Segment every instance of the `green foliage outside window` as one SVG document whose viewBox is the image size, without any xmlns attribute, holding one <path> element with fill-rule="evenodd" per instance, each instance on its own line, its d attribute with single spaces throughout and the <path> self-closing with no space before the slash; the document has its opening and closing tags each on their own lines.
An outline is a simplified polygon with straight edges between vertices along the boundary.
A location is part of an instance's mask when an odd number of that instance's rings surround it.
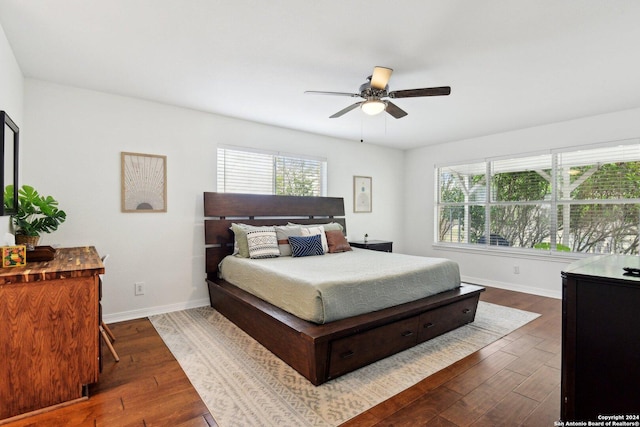
<svg viewBox="0 0 640 427">
<path fill-rule="evenodd" d="M 467 244 L 488 243 L 487 229 L 491 236 L 491 244 L 507 244 L 514 247 L 566 252 L 638 254 L 640 211 L 640 147 L 632 146 L 624 148 L 633 155 L 620 155 L 614 146 L 610 152 L 605 149 L 594 150 L 586 160 L 581 160 L 582 150 L 558 156 L 554 163 L 558 165 L 554 171 L 550 155 L 536 164 L 537 158 L 525 158 L 519 163 L 515 160 L 490 165 L 492 172 L 487 186 L 484 173 L 477 172 L 487 168 L 482 163 L 442 168 L 438 170 L 439 189 L 438 200 L 438 241 Z M 488 191 L 491 197 L 485 197 Z"/>
<path fill-rule="evenodd" d="M 303 159 L 295 159 L 280 157 L 276 157 L 275 162 L 276 166 L 275 183 L 275 195 L 282 195 L 309 196 L 318 196 L 320 186 L 318 183 L 318 177 L 320 177 L 320 167 L 317 162 L 310 162 Z"/>
</svg>

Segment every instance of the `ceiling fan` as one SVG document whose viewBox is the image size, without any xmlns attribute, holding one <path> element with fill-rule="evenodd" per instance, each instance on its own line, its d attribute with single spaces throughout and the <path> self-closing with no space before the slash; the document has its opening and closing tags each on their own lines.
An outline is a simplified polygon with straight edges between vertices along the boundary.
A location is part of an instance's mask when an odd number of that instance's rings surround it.
<svg viewBox="0 0 640 427">
<path fill-rule="evenodd" d="M 385 111 L 398 120 L 408 114 L 392 102 L 382 98 L 389 98 L 393 99 L 402 98 L 432 96 L 445 96 L 451 94 L 451 89 L 449 86 L 402 90 L 388 92 L 388 82 L 394 69 L 376 66 L 371 76 L 367 77 L 367 82 L 361 85 L 358 93 L 315 91 L 305 91 L 306 94 L 334 95 L 339 96 L 360 97 L 365 100 L 357 102 L 345 108 L 330 116 L 330 118 L 337 118 L 354 109 L 360 107 L 365 114 L 374 115 Z"/>
</svg>

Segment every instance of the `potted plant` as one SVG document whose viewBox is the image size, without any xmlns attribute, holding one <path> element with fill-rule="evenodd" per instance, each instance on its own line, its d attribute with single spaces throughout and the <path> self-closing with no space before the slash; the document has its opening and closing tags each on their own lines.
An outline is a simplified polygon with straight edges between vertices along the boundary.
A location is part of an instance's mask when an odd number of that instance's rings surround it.
<svg viewBox="0 0 640 427">
<path fill-rule="evenodd" d="M 46 196 L 40 195 L 32 186 L 24 185 L 18 190 L 18 201 L 17 212 L 12 215 L 12 221 L 16 230 L 16 243 L 25 244 L 31 248 L 37 245 L 41 233 L 50 233 L 56 230 L 58 226 L 66 220 L 66 213 L 58 208 L 58 202 L 51 196 Z M 4 197 L 4 203 L 7 208 L 13 208 L 13 185 L 10 185 L 5 188 Z"/>
</svg>

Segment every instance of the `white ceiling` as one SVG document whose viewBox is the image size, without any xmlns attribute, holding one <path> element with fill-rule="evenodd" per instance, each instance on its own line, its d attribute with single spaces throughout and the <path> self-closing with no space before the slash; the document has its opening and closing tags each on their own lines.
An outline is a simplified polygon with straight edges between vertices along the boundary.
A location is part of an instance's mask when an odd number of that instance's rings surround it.
<svg viewBox="0 0 640 427">
<path fill-rule="evenodd" d="M 450 141 L 631 108 L 640 107 L 640 0 L 370 0 L 366 1 L 334 0 L 0 0 L 0 21 L 25 77 L 129 96 L 290 128 L 402 149 Z M 394 68 L 389 90 L 451 85 L 451 96 L 402 99 L 393 101 L 410 114 L 398 120 L 386 114 L 370 117 L 356 109 L 335 120 L 328 116 L 355 102 L 355 98 L 303 94 L 305 90 L 356 92 L 376 65 Z"/>
</svg>

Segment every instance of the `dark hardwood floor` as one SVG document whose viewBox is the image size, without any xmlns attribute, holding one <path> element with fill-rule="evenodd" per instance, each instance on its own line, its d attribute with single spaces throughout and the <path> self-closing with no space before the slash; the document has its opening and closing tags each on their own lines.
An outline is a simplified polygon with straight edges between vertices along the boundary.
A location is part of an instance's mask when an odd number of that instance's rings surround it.
<svg viewBox="0 0 640 427">
<path fill-rule="evenodd" d="M 146 426 L 189 427 L 217 425 L 181 368 L 147 318 L 108 325 L 116 337 L 114 345 L 120 359 L 117 364 L 107 348 L 102 345 L 103 369 L 98 383 L 90 386 L 89 399 L 78 403 L 11 423 L 6 425 L 11 427 L 26 426 L 66 427 L 77 426 L 98 426 L 111 427 Z"/>
<path fill-rule="evenodd" d="M 519 426 L 546 427 L 553 426 L 560 414 L 561 318 L 561 300 L 487 287 L 480 300 L 542 314 L 539 318 L 488 346 L 431 376 L 412 387 L 345 423 L 342 427 L 385 426 Z"/>
<path fill-rule="evenodd" d="M 344 427 L 361 426 L 553 426 L 560 416 L 561 300 L 492 288 L 487 288 L 480 300 L 540 313 L 541 317 L 475 353 L 429 377 L 412 387 L 345 423 Z M 109 325 L 117 338 L 115 346 L 121 360 L 118 364 L 103 345 L 103 371 L 98 384 L 91 386 L 89 400 L 6 424 L 11 427 L 26 426 L 216 426 L 216 422 L 147 318 Z"/>
</svg>

